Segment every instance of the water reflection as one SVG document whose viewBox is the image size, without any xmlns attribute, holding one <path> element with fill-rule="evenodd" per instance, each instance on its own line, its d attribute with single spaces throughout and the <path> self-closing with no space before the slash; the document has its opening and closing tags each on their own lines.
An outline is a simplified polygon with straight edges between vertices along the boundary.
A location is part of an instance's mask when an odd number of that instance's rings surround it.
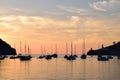
<svg viewBox="0 0 120 80">
<path fill-rule="evenodd" d="M 53 59 L 51 60 L 47 60 L 43 59 L 41 60 L 34 58 L 30 61 L 21 61 L 18 59 L 13 60 L 8 58 L 0 61 L 0 78 L 4 80 L 119 80 L 120 69 L 119 68 L 120 64 L 120 60 L 118 60 L 115 58 L 109 61 L 105 62 L 101 62 L 97 61 L 97 59 L 93 57 L 94 58 L 89 58 L 85 60 L 82 60 L 78 58 L 74 61 L 68 61 L 62 58 Z"/>
</svg>

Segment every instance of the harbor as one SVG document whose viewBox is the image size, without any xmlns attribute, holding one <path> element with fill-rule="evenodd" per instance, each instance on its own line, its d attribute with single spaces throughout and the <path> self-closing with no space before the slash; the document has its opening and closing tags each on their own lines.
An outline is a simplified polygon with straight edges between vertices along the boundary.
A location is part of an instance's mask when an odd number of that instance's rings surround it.
<svg viewBox="0 0 120 80">
<path fill-rule="evenodd" d="M 71 61 L 66 60 L 62 58 L 63 56 L 62 54 L 61 57 L 54 59 L 50 60 L 42 59 L 37 59 L 37 56 L 39 55 L 34 55 L 34 57 L 29 61 L 22 61 L 19 59 L 11 59 L 7 58 L 4 60 L 0 60 L 0 79 L 3 80 L 119 80 L 120 76 L 119 77 L 120 71 L 119 67 L 120 65 L 120 60 L 117 59 L 117 57 L 115 57 L 112 59 L 106 62 L 107 61 L 102 62 L 97 60 L 96 57 L 88 57 L 87 59 L 83 60 L 79 58 L 75 59 L 77 60 Z"/>
</svg>

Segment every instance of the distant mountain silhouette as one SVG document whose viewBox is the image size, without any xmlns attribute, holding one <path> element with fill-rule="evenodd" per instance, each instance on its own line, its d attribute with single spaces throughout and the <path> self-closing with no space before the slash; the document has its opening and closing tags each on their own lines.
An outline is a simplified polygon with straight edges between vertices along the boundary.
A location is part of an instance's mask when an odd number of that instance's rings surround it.
<svg viewBox="0 0 120 80">
<path fill-rule="evenodd" d="M 109 55 L 116 56 L 120 56 L 120 42 L 117 43 L 113 42 L 113 45 L 107 46 L 108 47 L 103 47 L 103 46 L 102 44 L 102 48 L 96 50 L 92 50 L 92 49 L 88 51 L 87 55 Z"/>
<path fill-rule="evenodd" d="M 7 43 L 1 39 L 0 40 L 0 55 L 16 55 L 16 50 L 13 48 Z"/>
</svg>

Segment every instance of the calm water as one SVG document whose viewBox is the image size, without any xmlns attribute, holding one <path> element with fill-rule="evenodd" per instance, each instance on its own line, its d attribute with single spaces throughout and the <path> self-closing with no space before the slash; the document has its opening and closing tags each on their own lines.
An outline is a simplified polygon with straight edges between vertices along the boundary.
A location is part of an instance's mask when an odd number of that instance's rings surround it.
<svg viewBox="0 0 120 80">
<path fill-rule="evenodd" d="M 13 60 L 8 58 L 7 58 L 4 60 L 0 61 L 0 80 L 120 80 L 120 60 L 118 60 L 115 58 L 109 61 L 105 62 L 101 62 L 97 61 L 97 59 L 93 57 L 94 58 L 88 58 L 85 60 L 78 59 L 74 61 L 66 61 L 66 60 L 62 58 L 54 59 L 48 61 L 44 59 L 41 60 L 33 57 L 31 61 L 21 61 L 18 59 Z"/>
</svg>

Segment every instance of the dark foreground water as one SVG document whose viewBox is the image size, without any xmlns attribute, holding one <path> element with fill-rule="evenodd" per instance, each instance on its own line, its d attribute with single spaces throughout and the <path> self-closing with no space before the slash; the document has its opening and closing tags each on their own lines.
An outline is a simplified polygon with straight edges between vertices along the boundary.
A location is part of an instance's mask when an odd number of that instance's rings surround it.
<svg viewBox="0 0 120 80">
<path fill-rule="evenodd" d="M 111 60 L 106 62 L 102 62 L 98 61 L 97 60 L 94 56 L 93 58 L 87 58 L 86 60 L 82 60 L 78 58 L 77 60 L 73 61 L 68 61 L 62 58 L 54 59 L 48 61 L 44 59 L 40 60 L 41 59 L 34 58 L 30 61 L 21 61 L 18 59 L 11 59 L 7 58 L 4 60 L 0 61 L 0 80 L 120 80 L 120 60 L 118 60 L 115 58 Z"/>
</svg>

